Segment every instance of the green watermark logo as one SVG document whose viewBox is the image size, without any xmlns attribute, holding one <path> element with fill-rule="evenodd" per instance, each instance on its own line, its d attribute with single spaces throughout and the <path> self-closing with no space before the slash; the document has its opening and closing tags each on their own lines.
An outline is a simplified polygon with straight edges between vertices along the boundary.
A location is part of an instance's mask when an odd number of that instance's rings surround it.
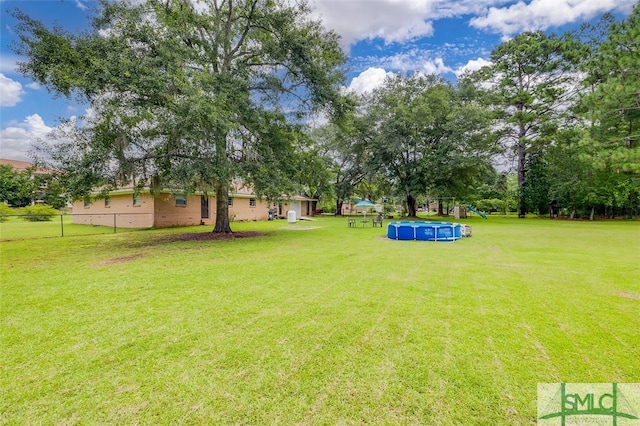
<svg viewBox="0 0 640 426">
<path fill-rule="evenodd" d="M 570 426 L 585 425 L 640 426 L 640 384 L 636 383 L 547 383 L 538 385 L 538 425 L 545 426 Z"/>
</svg>

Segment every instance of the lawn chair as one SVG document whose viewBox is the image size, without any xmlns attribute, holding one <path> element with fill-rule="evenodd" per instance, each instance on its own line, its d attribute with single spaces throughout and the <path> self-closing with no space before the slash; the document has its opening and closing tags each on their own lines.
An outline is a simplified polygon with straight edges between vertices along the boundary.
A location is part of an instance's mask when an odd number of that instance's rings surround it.
<svg viewBox="0 0 640 426">
<path fill-rule="evenodd" d="M 348 222 L 348 227 L 355 227 L 357 226 L 357 222 L 355 218 L 349 217 L 347 218 Z"/>
<path fill-rule="evenodd" d="M 383 221 L 383 216 L 382 214 L 378 214 L 372 221 L 374 229 L 376 226 L 380 226 L 382 229 Z"/>
</svg>

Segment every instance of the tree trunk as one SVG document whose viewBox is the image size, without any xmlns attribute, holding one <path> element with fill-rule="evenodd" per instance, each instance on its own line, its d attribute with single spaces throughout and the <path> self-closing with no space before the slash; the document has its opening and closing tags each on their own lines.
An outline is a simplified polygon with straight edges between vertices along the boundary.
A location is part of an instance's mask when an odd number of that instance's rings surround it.
<svg viewBox="0 0 640 426">
<path fill-rule="evenodd" d="M 411 217 L 416 217 L 416 200 L 412 195 L 408 194 L 407 194 L 406 199 L 408 216 Z"/>
<path fill-rule="evenodd" d="M 592 207 L 589 220 L 592 221 L 594 220 L 595 207 L 593 205 Z"/>
<path fill-rule="evenodd" d="M 230 226 L 228 201 L 229 191 L 229 182 L 217 182 L 215 186 L 216 198 L 216 220 L 214 228 L 212 232 L 215 233 L 232 233 Z"/>
<path fill-rule="evenodd" d="M 340 216 L 342 215 L 342 211 L 343 201 L 341 200 L 336 200 L 336 209 L 335 216 Z"/>
<path fill-rule="evenodd" d="M 517 166 L 518 194 L 518 218 L 524 218 L 526 214 L 526 208 L 524 192 L 525 174 L 525 164 L 526 156 L 525 145 L 520 136 L 518 143 L 517 150 Z M 525 132 L 522 128 L 521 133 Z"/>
<path fill-rule="evenodd" d="M 440 216 L 444 216 L 443 203 L 443 202 L 440 198 L 438 201 L 437 215 Z"/>
</svg>

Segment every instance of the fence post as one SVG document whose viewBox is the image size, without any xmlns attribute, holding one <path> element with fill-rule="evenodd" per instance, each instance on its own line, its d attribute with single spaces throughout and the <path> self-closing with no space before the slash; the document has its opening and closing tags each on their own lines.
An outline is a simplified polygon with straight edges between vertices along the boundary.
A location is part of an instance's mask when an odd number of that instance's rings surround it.
<svg viewBox="0 0 640 426">
<path fill-rule="evenodd" d="M 61 233 L 61 237 L 64 237 L 64 233 L 63 214 L 60 214 Z"/>
<path fill-rule="evenodd" d="M 117 214 L 114 213 L 114 220 L 113 224 L 114 223 L 113 227 L 114 231 L 114 235 L 116 232 L 116 228 L 117 228 L 116 224 L 116 220 Z"/>
</svg>

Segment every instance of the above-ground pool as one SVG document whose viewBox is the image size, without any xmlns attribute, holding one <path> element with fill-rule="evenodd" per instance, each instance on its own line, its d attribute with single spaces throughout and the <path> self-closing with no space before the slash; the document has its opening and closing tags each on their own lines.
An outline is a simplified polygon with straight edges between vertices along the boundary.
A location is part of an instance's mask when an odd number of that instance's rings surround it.
<svg viewBox="0 0 640 426">
<path fill-rule="evenodd" d="M 389 223 L 387 235 L 389 239 L 406 240 L 439 241 L 454 241 L 460 239 L 463 235 L 462 225 L 448 222 L 432 222 L 404 221 L 402 222 L 395 222 Z"/>
</svg>

